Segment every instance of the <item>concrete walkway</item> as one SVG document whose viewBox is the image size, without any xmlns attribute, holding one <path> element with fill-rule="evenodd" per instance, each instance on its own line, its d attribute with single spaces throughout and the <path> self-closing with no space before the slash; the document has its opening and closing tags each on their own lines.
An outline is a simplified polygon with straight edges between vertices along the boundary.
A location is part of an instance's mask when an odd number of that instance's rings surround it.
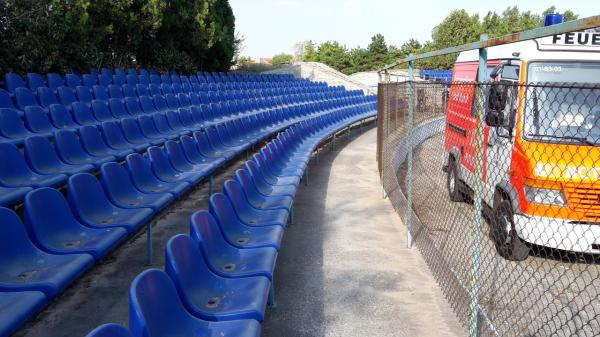
<svg viewBox="0 0 600 337">
<path fill-rule="evenodd" d="M 319 164 L 314 160 L 310 167 L 310 185 L 299 190 L 296 201 L 296 224 L 287 228 L 278 260 L 275 278 L 279 307 L 268 310 L 263 327 L 263 337 L 290 336 L 420 336 L 464 336 L 468 333 L 461 327 L 417 249 L 407 250 L 406 245 L 406 230 L 388 200 L 383 200 L 375 158 L 376 130 L 372 129 L 350 141 L 338 142 L 336 151 L 324 150 Z"/>
</svg>

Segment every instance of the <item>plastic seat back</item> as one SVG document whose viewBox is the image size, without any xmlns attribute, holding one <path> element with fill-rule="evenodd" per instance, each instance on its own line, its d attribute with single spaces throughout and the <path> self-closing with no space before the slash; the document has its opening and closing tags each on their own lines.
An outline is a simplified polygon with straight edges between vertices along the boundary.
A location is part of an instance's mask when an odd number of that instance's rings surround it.
<svg viewBox="0 0 600 337">
<path fill-rule="evenodd" d="M 128 84 L 133 86 L 134 85 L 138 84 L 138 79 L 137 75 L 133 74 L 129 74 L 126 76 L 127 82 Z"/>
<path fill-rule="evenodd" d="M 141 108 L 137 98 L 132 97 L 129 97 L 125 98 L 125 104 L 129 114 L 134 115 L 143 115 L 144 113 Z"/>
<path fill-rule="evenodd" d="M 93 100 L 91 103 L 91 109 L 95 119 L 101 122 L 114 120 L 115 119 L 113 115 L 111 114 L 108 103 L 106 101 L 100 100 Z"/>
<path fill-rule="evenodd" d="M 91 103 L 94 99 L 90 87 L 86 86 L 77 86 L 75 89 L 76 96 L 78 101 L 83 102 L 87 104 L 91 104 Z"/>
<path fill-rule="evenodd" d="M 166 114 L 167 119 L 170 127 L 175 130 L 180 130 L 185 129 L 185 128 L 181 122 L 179 115 L 179 113 L 175 111 L 167 111 Z"/>
<path fill-rule="evenodd" d="M 112 148 L 115 149 L 131 148 L 133 146 L 126 139 L 121 129 L 117 123 L 113 122 L 103 122 L 101 126 L 102 130 L 102 134 L 107 145 Z"/>
<path fill-rule="evenodd" d="M 95 99 L 100 100 L 108 101 L 110 98 L 106 86 L 102 85 L 96 85 L 92 87 L 92 89 Z"/>
<path fill-rule="evenodd" d="M 36 106 L 32 106 L 25 109 L 25 123 L 28 129 L 35 133 L 44 134 L 50 134 L 57 129 L 51 123 L 47 113 L 40 107 Z"/>
<path fill-rule="evenodd" d="M 15 97 L 17 105 L 19 109 L 23 110 L 28 106 L 38 106 L 40 105 L 32 91 L 24 87 L 20 87 L 15 89 Z M 37 88 L 40 89 L 42 88 Z"/>
<path fill-rule="evenodd" d="M 156 127 L 154 121 L 151 116 L 142 115 L 137 118 L 138 120 L 139 126 L 141 130 L 144 135 L 145 136 L 149 138 L 160 138 L 164 137 L 159 132 Z"/>
<path fill-rule="evenodd" d="M 145 96 L 149 96 L 151 95 L 147 85 L 143 84 L 136 84 L 135 86 L 135 90 L 137 94 L 138 97 Z"/>
<path fill-rule="evenodd" d="M 110 109 L 112 114 L 114 118 L 119 119 L 127 118 L 132 116 L 127 112 L 126 108 L 121 100 L 116 98 L 112 98 L 108 100 Z"/>
<path fill-rule="evenodd" d="M 109 96 L 114 99 L 115 98 L 119 99 L 123 99 L 124 97 L 122 90 L 120 85 L 112 84 L 110 85 L 108 85 Z"/>
<path fill-rule="evenodd" d="M 35 73 L 28 73 L 27 76 L 27 80 L 29 89 L 33 91 L 37 90 L 37 88 L 46 86 L 46 84 L 44 79 L 41 74 Z"/>
<path fill-rule="evenodd" d="M 89 74 L 84 74 L 83 76 L 82 74 L 83 86 L 86 86 L 90 88 L 93 86 L 98 84 L 98 79 L 97 75 Z"/>
<path fill-rule="evenodd" d="M 60 86 L 64 86 L 65 82 L 63 78 L 59 74 L 55 73 L 49 73 L 45 76 L 47 76 L 47 81 L 48 87 L 54 91 L 56 91 Z"/>
<path fill-rule="evenodd" d="M 195 334 L 196 336 L 211 335 L 208 331 L 208 323 L 192 317 L 185 309 L 173 283 L 167 274 L 157 269 L 149 269 L 138 275 L 133 281 L 130 288 L 130 317 L 129 326 L 134 336 L 179 336 Z"/>
<path fill-rule="evenodd" d="M 82 84 L 81 80 L 79 76 L 75 74 L 70 73 L 65 75 L 65 78 L 67 86 L 71 88 L 76 88 L 74 87 L 79 86 Z"/>
<path fill-rule="evenodd" d="M 170 127 L 170 126 L 166 117 L 164 113 L 157 113 L 152 116 L 156 127 L 159 132 L 163 134 L 170 134 L 175 131 Z"/>
<path fill-rule="evenodd" d="M 137 95 L 134 86 L 129 84 L 123 84 L 121 88 L 124 96 L 127 98 L 128 97 L 132 97 L 137 98 Z"/>
<path fill-rule="evenodd" d="M 194 170 L 194 168 L 186 158 L 182 149 L 179 143 L 174 141 L 170 140 L 165 142 L 164 146 L 170 161 L 173 167 L 178 170 L 183 172 L 190 171 Z"/>
<path fill-rule="evenodd" d="M 157 110 L 154 105 L 152 98 L 148 96 L 140 96 L 139 98 L 139 102 L 144 113 L 149 114 L 153 114 L 157 112 Z"/>
<path fill-rule="evenodd" d="M 19 74 L 13 73 L 6 73 L 4 77 L 5 81 L 6 89 L 10 90 L 9 91 L 14 93 L 17 88 L 26 87 L 25 82 L 21 77 Z"/>
<path fill-rule="evenodd" d="M 91 331 L 86 337 L 134 337 L 128 329 L 123 326 L 119 324 L 112 323 L 108 323 L 100 326 Z"/>
<path fill-rule="evenodd" d="M 127 82 L 126 78 L 124 74 L 118 74 L 113 76 L 113 84 L 119 86 L 121 86 L 127 83 Z"/>
<path fill-rule="evenodd" d="M 16 109 L 16 107 L 13 103 L 13 102 L 9 93 L 3 89 L 0 88 L 0 108 L 12 108 Z"/>
<path fill-rule="evenodd" d="M 214 217 L 208 212 L 203 210 L 195 212 L 191 217 L 190 232 L 190 237 L 195 241 L 206 256 L 232 255 L 236 255 L 237 248 L 229 245 L 223 235 Z M 216 193 L 211 196 L 211 202 L 216 195 L 216 199 L 220 199 L 221 196 L 226 198 L 222 193 Z"/>
<path fill-rule="evenodd" d="M 73 114 L 75 122 L 81 125 L 95 125 L 99 123 L 95 118 L 90 107 L 84 103 L 80 102 L 75 102 L 72 104 Z"/>
<path fill-rule="evenodd" d="M 153 96 L 156 95 L 161 95 L 162 97 L 162 92 L 159 85 L 151 83 L 148 87 L 149 90 L 151 95 Z"/>
<path fill-rule="evenodd" d="M 49 106 L 50 118 L 54 126 L 59 129 L 71 129 L 79 127 L 73 120 L 70 113 L 67 110 L 64 105 L 60 104 L 54 104 Z"/>
<path fill-rule="evenodd" d="M 0 134 L 6 138 L 15 139 L 22 139 L 28 136 L 32 133 L 26 129 L 23 123 L 23 121 L 19 116 L 18 112 L 14 109 L 0 108 Z"/>
<path fill-rule="evenodd" d="M 121 120 L 121 125 L 123 133 L 128 141 L 132 143 L 144 143 L 150 140 L 144 136 L 138 123 L 135 118 L 125 118 Z"/>
</svg>

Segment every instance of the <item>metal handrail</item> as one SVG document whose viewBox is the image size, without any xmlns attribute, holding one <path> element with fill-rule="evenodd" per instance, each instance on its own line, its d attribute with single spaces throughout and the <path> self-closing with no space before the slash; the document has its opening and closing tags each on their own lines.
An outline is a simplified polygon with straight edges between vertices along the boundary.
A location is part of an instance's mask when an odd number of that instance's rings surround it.
<svg viewBox="0 0 600 337">
<path fill-rule="evenodd" d="M 411 55 L 392 64 L 386 66 L 378 72 L 380 73 L 385 72 L 401 64 L 411 62 L 416 60 L 456 53 L 469 50 L 488 48 L 494 46 L 544 37 L 553 35 L 582 30 L 600 27 L 600 14 L 582 19 L 570 21 L 563 23 L 549 26 L 541 27 L 530 30 L 515 33 L 502 36 L 442 49 L 417 55 Z"/>
</svg>

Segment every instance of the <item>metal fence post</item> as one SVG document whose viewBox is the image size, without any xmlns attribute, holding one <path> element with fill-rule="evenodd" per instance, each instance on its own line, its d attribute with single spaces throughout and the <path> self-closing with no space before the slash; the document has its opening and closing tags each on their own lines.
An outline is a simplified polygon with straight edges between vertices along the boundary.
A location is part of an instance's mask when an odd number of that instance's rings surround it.
<svg viewBox="0 0 600 337">
<path fill-rule="evenodd" d="M 406 178 L 407 194 L 407 207 L 406 214 L 407 236 L 407 245 L 409 249 L 412 248 L 413 241 L 412 232 L 412 198 L 413 180 L 412 175 L 413 163 L 412 132 L 414 120 L 414 101 L 413 97 L 414 95 L 413 91 L 414 81 L 414 62 L 410 60 L 409 65 L 408 108 L 408 118 L 406 127 L 407 129 L 406 136 L 408 140 L 409 147 L 407 159 L 407 174 Z"/>
<path fill-rule="evenodd" d="M 471 261 L 471 298 L 470 337 L 477 337 L 479 334 L 479 301 L 480 279 L 481 247 L 481 231 L 483 204 L 482 205 L 483 190 L 484 150 L 484 124 L 483 124 L 486 102 L 485 88 L 482 84 L 486 81 L 487 69 L 487 48 L 479 48 L 479 68 L 477 81 L 475 91 L 476 95 L 475 99 L 479 98 L 479 104 L 477 104 L 477 113 L 478 119 L 475 149 L 476 153 L 475 163 L 476 161 L 476 182 L 474 185 L 474 214 L 472 231 L 473 239 L 473 247 Z M 487 33 L 480 36 L 480 41 L 484 41 L 488 39 Z"/>
</svg>

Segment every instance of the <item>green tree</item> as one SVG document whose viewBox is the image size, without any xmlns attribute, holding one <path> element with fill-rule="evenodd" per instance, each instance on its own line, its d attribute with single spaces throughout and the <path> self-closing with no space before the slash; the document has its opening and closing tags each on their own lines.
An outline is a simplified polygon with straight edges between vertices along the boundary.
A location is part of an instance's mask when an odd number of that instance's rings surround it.
<svg viewBox="0 0 600 337">
<path fill-rule="evenodd" d="M 370 70 L 374 70 L 383 68 L 389 60 L 388 47 L 382 34 L 377 34 L 371 38 L 371 42 L 367 48 L 369 61 L 369 66 Z"/>
<path fill-rule="evenodd" d="M 315 45 L 312 41 L 309 40 L 305 45 L 304 50 L 304 52 L 302 56 L 302 61 L 307 62 L 313 62 L 317 61 L 317 53 Z"/>
<path fill-rule="evenodd" d="M 342 72 L 347 73 L 351 67 L 350 57 L 346 48 L 336 41 L 330 42 L 329 41 L 320 45 L 317 52 L 317 61 L 324 63 L 332 67 L 337 70 Z"/>
<path fill-rule="evenodd" d="M 293 55 L 289 54 L 277 54 L 272 57 L 271 62 L 272 65 L 276 65 L 286 63 L 290 63 L 293 59 Z"/>
</svg>

